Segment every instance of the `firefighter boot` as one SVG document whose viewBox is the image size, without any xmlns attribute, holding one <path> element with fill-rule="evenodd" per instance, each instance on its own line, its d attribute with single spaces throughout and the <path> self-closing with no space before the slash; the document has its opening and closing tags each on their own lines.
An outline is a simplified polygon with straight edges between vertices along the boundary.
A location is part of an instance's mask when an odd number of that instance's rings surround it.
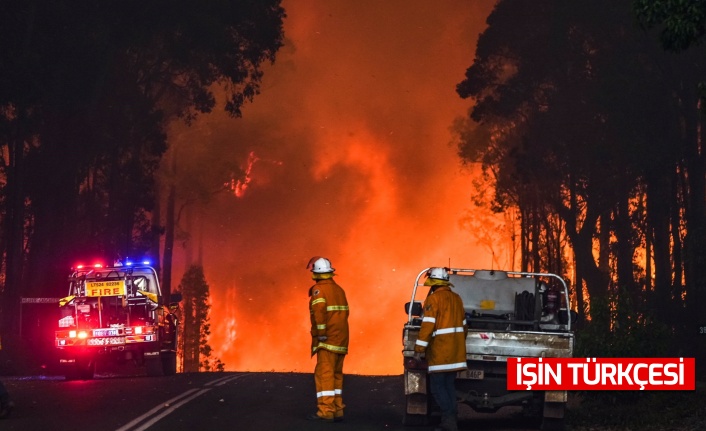
<svg viewBox="0 0 706 431">
<path fill-rule="evenodd" d="M 441 422 L 439 424 L 433 431 L 458 431 L 457 420 L 457 416 L 453 415 L 447 416 L 442 416 Z"/>
</svg>

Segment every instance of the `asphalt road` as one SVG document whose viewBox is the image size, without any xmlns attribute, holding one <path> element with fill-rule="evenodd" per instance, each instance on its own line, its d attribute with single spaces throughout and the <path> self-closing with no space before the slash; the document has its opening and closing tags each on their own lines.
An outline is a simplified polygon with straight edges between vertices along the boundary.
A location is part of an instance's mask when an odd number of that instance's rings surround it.
<svg viewBox="0 0 706 431">
<path fill-rule="evenodd" d="M 2 378 L 17 405 L 10 418 L 0 421 L 0 430 L 35 431 L 132 431 L 229 430 L 306 431 L 329 430 L 341 431 L 406 430 L 426 431 L 434 427 L 404 427 L 401 422 L 404 406 L 404 398 L 402 376 L 370 376 L 346 375 L 344 382 L 344 400 L 347 404 L 345 421 L 341 423 L 318 423 L 305 420 L 308 414 L 315 411 L 315 391 L 312 373 L 244 373 L 230 372 L 182 374 L 166 377 L 98 375 L 96 379 L 88 381 L 65 381 L 61 378 L 43 376 Z M 501 411 L 494 415 L 480 415 L 461 405 L 459 428 L 463 430 L 525 431 L 532 430 L 511 411 Z"/>
</svg>

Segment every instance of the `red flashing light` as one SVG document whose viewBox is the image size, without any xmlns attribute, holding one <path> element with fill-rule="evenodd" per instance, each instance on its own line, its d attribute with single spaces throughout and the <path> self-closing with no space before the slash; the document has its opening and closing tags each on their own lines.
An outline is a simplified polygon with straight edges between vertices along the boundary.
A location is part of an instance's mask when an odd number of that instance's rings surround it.
<svg viewBox="0 0 706 431">
<path fill-rule="evenodd" d="M 103 268 L 104 266 L 104 264 L 100 263 L 95 263 L 91 265 L 78 264 L 73 267 L 78 270 L 92 268 Z"/>
</svg>

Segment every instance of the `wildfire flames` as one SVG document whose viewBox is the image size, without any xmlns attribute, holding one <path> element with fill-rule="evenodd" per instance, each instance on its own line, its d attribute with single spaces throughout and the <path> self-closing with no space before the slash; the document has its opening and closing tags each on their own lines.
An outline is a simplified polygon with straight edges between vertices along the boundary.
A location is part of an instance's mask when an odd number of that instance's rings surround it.
<svg viewBox="0 0 706 431">
<path fill-rule="evenodd" d="M 470 173 L 462 169 L 449 130 L 454 118 L 465 115 L 470 105 L 455 94 L 455 87 L 472 61 L 477 34 L 482 31 L 494 1 L 420 1 L 368 2 L 334 1 L 318 2 L 284 1 L 288 16 L 285 22 L 286 45 L 279 51 L 276 63 L 266 69 L 261 95 L 243 109 L 243 118 L 234 120 L 217 113 L 199 119 L 199 127 L 214 136 L 223 136 L 234 145 L 227 157 L 244 159 L 245 178 L 228 183 L 236 198 L 222 194 L 203 211 L 203 263 L 212 298 L 210 344 L 229 370 L 312 372 L 307 289 L 314 283 L 305 267 L 311 255 L 327 256 L 336 269 L 336 281 L 346 290 L 350 306 L 351 345 L 344 372 L 356 374 L 401 374 L 401 329 L 406 316 L 402 305 L 409 300 L 416 275 L 427 266 L 446 265 L 482 268 L 494 264 L 488 252 L 477 245 L 473 236 L 460 221 L 473 207 L 469 197 L 472 189 Z M 179 282 L 181 266 L 176 264 L 173 277 Z M 260 157 L 280 163 L 258 163 Z"/>
</svg>

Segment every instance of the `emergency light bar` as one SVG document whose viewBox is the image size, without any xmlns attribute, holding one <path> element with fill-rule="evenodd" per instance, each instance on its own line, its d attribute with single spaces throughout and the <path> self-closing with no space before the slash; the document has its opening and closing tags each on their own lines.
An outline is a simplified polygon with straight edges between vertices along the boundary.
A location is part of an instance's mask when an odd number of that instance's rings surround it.
<svg viewBox="0 0 706 431">
<path fill-rule="evenodd" d="M 93 265 L 87 265 L 79 264 L 74 267 L 79 270 L 81 269 L 88 268 L 102 268 L 103 266 L 103 264 L 99 263 L 97 263 Z"/>
<path fill-rule="evenodd" d="M 127 259 L 126 259 L 124 264 L 120 261 L 115 261 L 114 265 L 115 267 L 128 266 L 132 266 L 136 264 L 131 260 Z M 143 265 L 150 265 L 151 261 L 147 259 L 143 259 L 140 263 Z"/>
</svg>

